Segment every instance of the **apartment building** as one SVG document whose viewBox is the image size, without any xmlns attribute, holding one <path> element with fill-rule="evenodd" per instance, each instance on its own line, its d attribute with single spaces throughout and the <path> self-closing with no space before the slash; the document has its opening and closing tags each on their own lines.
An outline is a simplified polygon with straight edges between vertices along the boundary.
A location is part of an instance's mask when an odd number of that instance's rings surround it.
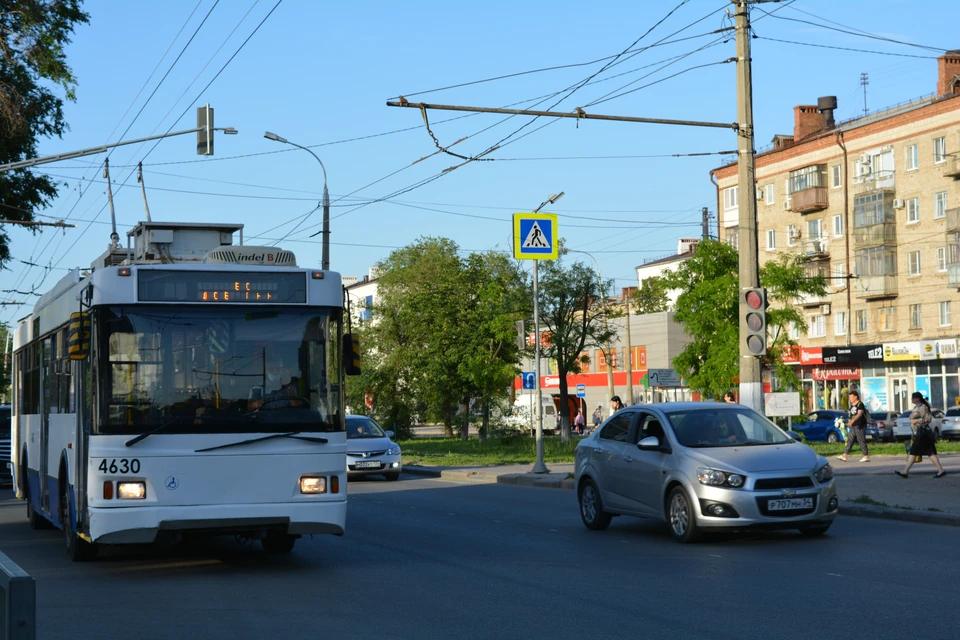
<svg viewBox="0 0 960 640">
<path fill-rule="evenodd" d="M 960 404 L 957 343 L 960 326 L 960 53 L 957 49 L 937 59 L 937 94 L 844 122 L 835 122 L 836 97 L 819 98 L 817 104 L 794 107 L 794 135 L 776 135 L 771 148 L 757 154 L 755 193 L 738 193 L 736 163 L 711 171 L 717 185 L 721 240 L 737 245 L 739 198 L 752 196 L 757 200 L 759 257 L 761 264 L 789 252 L 806 256 L 808 272 L 829 277 L 827 295 L 795 300 L 807 319 L 807 332 L 791 331 L 801 348 L 791 357 L 799 368 L 808 409 L 844 407 L 843 388 L 859 388 L 871 410 L 906 410 L 912 390 L 922 391 L 937 408 Z"/>
</svg>

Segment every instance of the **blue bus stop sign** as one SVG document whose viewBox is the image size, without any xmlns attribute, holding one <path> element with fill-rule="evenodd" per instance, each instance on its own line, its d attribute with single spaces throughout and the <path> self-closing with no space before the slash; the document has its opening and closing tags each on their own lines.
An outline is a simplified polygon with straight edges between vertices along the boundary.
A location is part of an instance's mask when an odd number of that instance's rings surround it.
<svg viewBox="0 0 960 640">
<path fill-rule="evenodd" d="M 585 384 L 578 384 L 576 387 L 577 397 L 580 398 L 585 398 L 586 394 L 586 388 Z"/>
</svg>

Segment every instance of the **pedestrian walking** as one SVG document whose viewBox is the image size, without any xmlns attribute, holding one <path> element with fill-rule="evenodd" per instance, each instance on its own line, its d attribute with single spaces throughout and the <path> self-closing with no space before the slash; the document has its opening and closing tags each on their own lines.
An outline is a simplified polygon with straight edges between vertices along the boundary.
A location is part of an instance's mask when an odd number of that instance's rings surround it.
<svg viewBox="0 0 960 640">
<path fill-rule="evenodd" d="M 578 409 L 578 413 L 575 419 L 575 430 L 578 434 L 582 436 L 584 432 L 586 423 L 584 415 L 582 409 Z"/>
<path fill-rule="evenodd" d="M 736 404 L 735 399 L 734 393 L 729 391 L 725 393 L 724 394 L 723 399 L 725 403 Z"/>
<path fill-rule="evenodd" d="M 594 429 L 598 428 L 602 422 L 603 418 L 602 405 L 598 405 L 592 416 L 593 425 Z"/>
<path fill-rule="evenodd" d="M 611 399 L 611 415 L 617 411 L 624 408 L 624 405 L 618 395 L 614 395 Z"/>
<path fill-rule="evenodd" d="M 903 471 L 893 471 L 899 476 L 905 479 L 908 478 L 909 472 L 917 457 L 927 455 L 938 471 L 934 478 L 941 478 L 947 474 L 938 458 L 935 443 L 935 436 L 930 427 L 932 416 L 929 404 L 920 392 L 914 392 L 911 398 L 914 404 L 914 409 L 910 416 L 911 429 L 915 432 L 907 458 L 906 466 Z"/>
<path fill-rule="evenodd" d="M 858 443 L 863 455 L 859 462 L 870 462 L 866 441 L 867 411 L 857 391 L 851 391 L 849 394 L 849 400 L 850 408 L 849 413 L 850 417 L 848 421 L 848 433 L 846 437 L 846 445 L 843 454 L 836 458 L 845 462 L 853 446 L 854 440 Z"/>
</svg>

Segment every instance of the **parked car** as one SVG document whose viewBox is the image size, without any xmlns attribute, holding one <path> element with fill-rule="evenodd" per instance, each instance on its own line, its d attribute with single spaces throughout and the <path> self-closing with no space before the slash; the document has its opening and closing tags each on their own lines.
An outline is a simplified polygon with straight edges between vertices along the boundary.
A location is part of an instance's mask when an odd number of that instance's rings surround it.
<svg viewBox="0 0 960 640">
<path fill-rule="evenodd" d="M 960 406 L 954 406 L 947 409 L 941 423 L 941 437 L 944 439 L 956 439 L 960 438 Z"/>
<path fill-rule="evenodd" d="M 913 410 L 911 409 L 901 414 L 895 422 L 894 431 L 894 438 L 898 441 L 908 440 L 912 438 L 913 432 L 910 422 L 910 416 Z M 930 426 L 934 433 L 935 439 L 939 440 L 941 436 L 942 423 L 945 416 L 943 411 L 939 409 L 932 409 L 932 420 Z"/>
<path fill-rule="evenodd" d="M 877 440 L 885 442 L 890 441 L 894 441 L 894 425 L 897 418 L 896 412 L 888 411 L 883 411 L 879 412 L 874 412 L 870 413 L 870 422 L 868 426 L 871 425 L 875 427 L 877 431 Z"/>
<path fill-rule="evenodd" d="M 843 433 L 837 426 L 837 418 L 842 419 L 844 425 L 849 423 L 849 413 L 845 411 L 831 410 L 818 410 L 808 414 L 808 422 L 801 424 L 794 424 L 793 429 L 803 434 L 806 440 L 812 442 L 824 442 L 837 443 L 846 442 Z M 868 421 L 866 429 L 866 440 L 879 440 L 877 425 Z"/>
<path fill-rule="evenodd" d="M 797 529 L 807 535 L 823 535 L 837 515 L 838 503 L 831 465 L 812 449 L 792 439 L 770 421 L 744 405 L 682 402 L 631 406 L 617 412 L 588 437 L 580 441 L 575 454 L 575 474 L 581 518 L 588 529 L 605 529 L 616 514 L 665 520 L 674 539 L 690 543 L 703 532 L 766 528 Z"/>
<path fill-rule="evenodd" d="M 395 435 L 393 431 L 385 431 L 374 419 L 361 415 L 347 415 L 345 424 L 347 437 L 347 466 L 348 478 L 364 475 L 383 475 L 389 480 L 394 481 L 399 479 L 402 469 L 401 454 L 400 447 L 390 439 Z"/>
</svg>

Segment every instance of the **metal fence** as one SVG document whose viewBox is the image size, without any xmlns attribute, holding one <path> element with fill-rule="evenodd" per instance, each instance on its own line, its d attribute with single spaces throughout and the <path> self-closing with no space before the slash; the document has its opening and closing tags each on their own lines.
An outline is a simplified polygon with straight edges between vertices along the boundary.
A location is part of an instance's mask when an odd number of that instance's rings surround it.
<svg viewBox="0 0 960 640">
<path fill-rule="evenodd" d="M 36 592 L 34 579 L 5 555 L 0 552 L 0 594 L 3 600 L 0 610 L 0 640 L 36 640 Z"/>
</svg>

